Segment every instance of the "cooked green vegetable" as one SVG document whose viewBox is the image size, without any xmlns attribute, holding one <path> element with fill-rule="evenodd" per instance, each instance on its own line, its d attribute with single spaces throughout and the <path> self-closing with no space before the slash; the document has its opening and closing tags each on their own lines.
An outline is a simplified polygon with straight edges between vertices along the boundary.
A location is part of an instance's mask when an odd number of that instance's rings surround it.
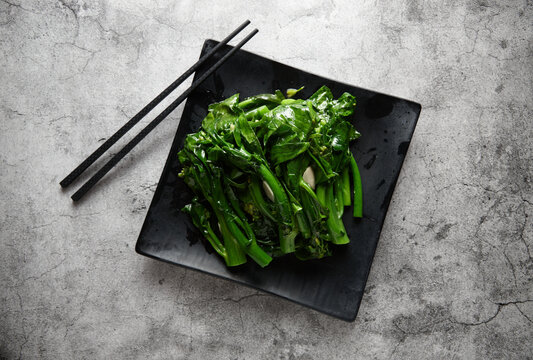
<svg viewBox="0 0 533 360">
<path fill-rule="evenodd" d="M 356 100 L 350 93 L 344 93 L 336 101 L 328 87 L 323 86 L 307 100 L 287 98 L 278 90 L 273 94 L 261 94 L 239 101 L 238 93 L 221 102 L 210 105 L 200 130 L 186 137 L 183 148 L 179 153 L 179 160 L 183 167 L 180 175 L 195 194 L 193 201 L 182 210 L 190 215 L 193 223 L 225 261 L 227 266 L 235 266 L 246 263 L 246 254 L 262 267 L 268 265 L 274 257 L 292 253 L 301 260 L 322 258 L 331 254 L 330 244 L 347 244 L 349 240 L 342 219 L 345 206 L 354 205 L 354 217 L 362 217 L 362 192 L 359 171 L 348 145 L 360 135 L 347 119 L 353 114 Z M 301 89 L 286 91 L 290 98 Z"/>
</svg>

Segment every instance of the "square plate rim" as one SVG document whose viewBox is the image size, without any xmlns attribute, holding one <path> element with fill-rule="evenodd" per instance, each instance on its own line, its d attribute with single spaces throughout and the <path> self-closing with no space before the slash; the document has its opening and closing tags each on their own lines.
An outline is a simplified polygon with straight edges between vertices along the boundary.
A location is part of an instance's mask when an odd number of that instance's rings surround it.
<svg viewBox="0 0 533 360">
<path fill-rule="evenodd" d="M 178 263 L 147 252 L 142 249 L 140 243 L 142 233 L 147 225 L 148 215 L 157 197 L 157 195 L 162 189 L 161 183 L 170 165 L 177 143 L 183 112 L 191 100 L 187 98 L 181 115 L 167 156 L 155 190 L 149 205 L 135 244 L 135 252 L 146 257 L 176 266 L 195 271 L 226 281 L 228 281 L 284 299 L 317 312 L 348 322 L 353 322 L 357 317 L 364 295 L 368 279 L 373 263 L 378 244 L 380 240 L 383 226 L 387 218 L 388 210 L 388 206 L 383 218 L 383 222 L 379 229 L 377 236 L 377 240 L 370 260 L 370 265 L 366 271 L 364 278 L 364 285 L 361 292 L 361 299 L 352 315 L 345 316 L 322 310 L 300 301 L 265 289 L 240 279 L 236 278 L 226 277 L 222 275 L 182 263 Z M 236 53 L 243 52 L 255 56 L 267 61 L 287 68 L 291 71 L 295 70 L 305 74 L 316 77 L 348 87 L 355 88 L 375 94 L 387 96 L 404 101 L 414 106 L 413 110 L 415 114 L 413 128 L 407 148 L 406 153 L 399 170 L 398 175 L 391 186 L 393 186 L 393 191 L 391 195 L 391 200 L 396 190 L 396 185 L 402 170 L 405 159 L 416 129 L 422 110 L 422 104 L 408 99 L 351 84 L 313 73 L 309 71 L 301 69 L 295 67 L 246 50 L 241 49 Z M 206 46 L 210 43 L 219 43 L 219 41 L 209 38 L 204 40 L 200 53 L 202 54 Z M 193 81 L 196 79 L 198 72 L 193 75 Z M 225 47 L 234 48 L 230 44 Z"/>
</svg>

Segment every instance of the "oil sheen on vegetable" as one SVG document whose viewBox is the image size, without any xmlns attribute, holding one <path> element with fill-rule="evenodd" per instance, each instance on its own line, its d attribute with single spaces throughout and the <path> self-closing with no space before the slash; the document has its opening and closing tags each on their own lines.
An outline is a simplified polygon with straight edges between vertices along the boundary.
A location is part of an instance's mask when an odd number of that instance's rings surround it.
<svg viewBox="0 0 533 360">
<path fill-rule="evenodd" d="M 194 224 L 228 266 L 238 266 L 251 259 L 264 268 L 276 257 L 292 253 L 300 260 L 317 259 L 331 255 L 332 246 L 347 244 L 349 240 L 342 219 L 345 207 L 354 205 L 354 217 L 362 217 L 362 194 L 360 174 L 348 144 L 360 136 L 349 120 L 357 103 L 353 95 L 345 93 L 335 100 L 329 88 L 323 86 L 308 99 L 292 99 L 300 89 L 290 89 L 286 98 L 280 90 L 272 94 L 260 94 L 240 101 L 238 93 L 221 102 L 210 105 L 200 130 L 187 136 L 178 157 L 182 166 L 180 175 L 195 194 L 191 203 L 182 209 L 190 215 Z"/>
</svg>

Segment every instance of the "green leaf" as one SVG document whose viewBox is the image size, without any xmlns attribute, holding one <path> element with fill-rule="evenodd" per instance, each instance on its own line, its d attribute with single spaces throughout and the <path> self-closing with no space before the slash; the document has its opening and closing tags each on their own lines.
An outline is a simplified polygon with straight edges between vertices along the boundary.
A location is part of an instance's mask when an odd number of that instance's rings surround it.
<svg viewBox="0 0 533 360">
<path fill-rule="evenodd" d="M 346 117 L 352 115 L 354 111 L 356 104 L 356 100 L 354 96 L 346 92 L 345 91 L 338 100 L 333 101 L 332 106 L 330 111 L 338 115 Z"/>
<path fill-rule="evenodd" d="M 259 141 L 254 131 L 251 127 L 249 123 L 244 116 L 240 116 L 237 121 L 237 128 L 245 141 L 243 145 L 248 150 L 253 153 L 263 154 L 263 150 Z"/>
<path fill-rule="evenodd" d="M 281 92 L 278 89 L 275 94 L 261 94 L 247 98 L 238 104 L 239 108 L 244 109 L 242 110 L 248 111 L 252 109 L 257 108 L 264 105 L 271 109 L 275 107 L 281 103 L 285 98 Z"/>
<path fill-rule="evenodd" d="M 271 137 L 276 137 L 281 138 L 289 136 L 296 136 L 299 140 L 304 141 L 312 129 L 313 124 L 311 115 L 307 104 L 301 103 L 294 103 L 296 104 L 280 105 L 263 116 L 262 123 L 262 127 L 265 128 L 263 139 L 263 143 L 265 146 Z"/>
<path fill-rule="evenodd" d="M 307 150 L 309 147 L 309 142 L 294 142 L 292 143 L 285 143 L 273 145 L 270 151 L 270 156 L 271 162 L 275 165 L 288 161 L 296 157 Z"/>
<path fill-rule="evenodd" d="M 323 111 L 329 106 L 331 101 L 333 100 L 333 96 L 330 89 L 326 86 L 323 86 L 313 94 L 309 99 L 313 103 L 314 107 L 318 109 L 319 111 Z"/>
<path fill-rule="evenodd" d="M 209 105 L 208 109 L 209 113 L 204 119 L 202 123 L 202 128 L 209 133 L 223 131 L 221 130 L 230 131 L 231 124 L 235 123 L 237 117 L 244 113 L 238 106 L 239 94 L 235 94 L 221 102 Z"/>
<path fill-rule="evenodd" d="M 345 151 L 348 147 L 350 142 L 356 138 L 356 132 L 354 127 L 350 123 L 342 121 L 336 124 L 336 126 L 331 128 L 330 132 L 329 132 L 331 147 L 333 151 L 339 151 L 337 152 Z"/>
</svg>

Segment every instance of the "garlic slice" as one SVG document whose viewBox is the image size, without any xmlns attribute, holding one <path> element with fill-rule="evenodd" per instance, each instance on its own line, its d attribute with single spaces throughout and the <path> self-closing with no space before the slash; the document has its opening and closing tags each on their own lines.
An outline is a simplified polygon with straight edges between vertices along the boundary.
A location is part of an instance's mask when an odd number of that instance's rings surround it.
<svg viewBox="0 0 533 360">
<path fill-rule="evenodd" d="M 272 190 L 268 184 L 267 182 L 263 181 L 263 188 L 266 195 L 273 203 L 274 201 L 274 194 Z"/>
<path fill-rule="evenodd" d="M 304 172 L 302 176 L 303 179 L 314 191 L 315 187 L 315 178 L 314 173 L 311 167 L 309 166 Z"/>
</svg>

